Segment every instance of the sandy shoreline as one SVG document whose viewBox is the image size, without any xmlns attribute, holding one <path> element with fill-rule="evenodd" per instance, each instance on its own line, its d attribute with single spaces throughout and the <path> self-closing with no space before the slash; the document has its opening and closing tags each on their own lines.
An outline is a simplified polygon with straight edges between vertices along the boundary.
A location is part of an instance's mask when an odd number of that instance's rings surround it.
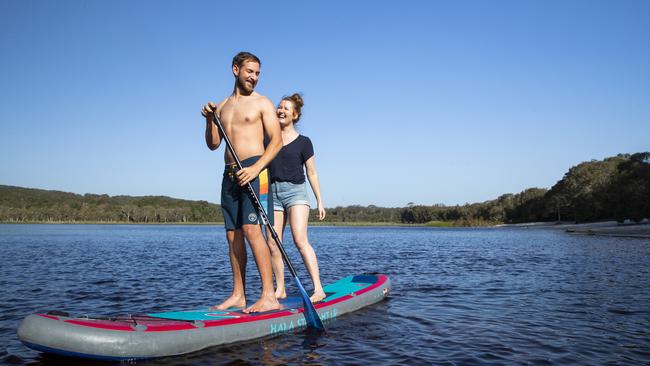
<svg viewBox="0 0 650 366">
<path fill-rule="evenodd" d="M 503 228 L 534 229 L 549 229 L 562 230 L 568 233 L 573 234 L 588 235 L 650 239 L 650 220 L 646 219 L 639 223 L 632 223 L 628 222 L 620 224 L 615 221 L 609 221 L 577 224 L 570 222 L 538 222 L 514 224 L 502 224 L 490 227 Z M 0 222 L 0 224 L 34 224 L 57 225 L 63 224 L 70 225 L 161 225 L 204 226 L 218 226 L 224 224 L 217 222 L 195 223 L 182 222 L 174 223 L 170 222 L 164 223 L 102 222 Z M 324 227 L 329 226 L 333 227 L 337 226 L 344 227 L 370 227 L 374 226 L 387 227 L 415 227 L 420 228 L 429 226 L 421 224 L 377 223 L 361 222 L 357 223 L 351 222 L 330 222 L 326 223 L 316 222 L 310 222 L 309 226 L 317 226 Z M 463 228 L 465 227 L 445 226 L 444 228 Z M 475 228 L 486 227 L 490 226 L 478 226 Z"/>
<path fill-rule="evenodd" d="M 628 222 L 620 224 L 615 221 L 610 221 L 578 224 L 565 222 L 553 223 L 542 222 L 518 224 L 514 224 L 498 225 L 498 227 L 528 228 L 553 229 L 565 230 L 567 233 L 587 235 L 618 237 L 622 237 L 650 239 L 650 220 L 646 219 L 639 223 L 630 223 Z"/>
</svg>

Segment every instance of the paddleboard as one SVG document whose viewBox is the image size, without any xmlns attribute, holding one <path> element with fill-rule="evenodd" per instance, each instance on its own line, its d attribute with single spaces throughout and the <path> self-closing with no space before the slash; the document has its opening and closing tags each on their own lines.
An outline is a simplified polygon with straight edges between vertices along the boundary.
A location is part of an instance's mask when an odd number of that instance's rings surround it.
<svg viewBox="0 0 650 366">
<path fill-rule="evenodd" d="M 42 352 L 74 357 L 118 361 L 147 359 L 186 354 L 210 347 L 277 335 L 305 328 L 304 308 L 301 297 L 288 297 L 281 300 L 282 309 L 267 312 L 248 314 L 238 310 L 216 311 L 205 309 L 107 317 L 72 316 L 60 311 L 32 314 L 23 319 L 17 331 L 19 339 L 28 347 Z M 324 287 L 327 297 L 314 306 L 320 317 L 326 323 L 348 313 L 383 300 L 390 291 L 391 283 L 387 275 L 370 275 L 348 276 Z"/>
</svg>

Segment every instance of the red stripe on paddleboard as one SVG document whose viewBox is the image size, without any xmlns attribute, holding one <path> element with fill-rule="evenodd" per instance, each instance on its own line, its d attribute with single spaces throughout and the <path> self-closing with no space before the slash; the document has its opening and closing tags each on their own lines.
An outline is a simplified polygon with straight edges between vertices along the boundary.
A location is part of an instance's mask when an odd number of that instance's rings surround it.
<svg viewBox="0 0 650 366">
<path fill-rule="evenodd" d="M 59 320 L 61 319 L 55 316 L 44 314 L 36 314 L 39 316 L 47 318 L 54 320 Z"/>
<path fill-rule="evenodd" d="M 196 327 L 190 323 L 180 323 L 182 324 L 162 325 L 157 326 L 155 325 L 147 325 L 147 330 L 146 328 L 145 332 L 170 331 L 187 330 L 193 329 L 198 328 Z"/>
<path fill-rule="evenodd" d="M 95 328 L 105 329 L 109 330 L 130 331 L 135 331 L 130 325 L 120 325 L 106 322 L 97 322 L 81 320 L 76 320 L 65 320 L 64 322 L 77 325 Z"/>
</svg>

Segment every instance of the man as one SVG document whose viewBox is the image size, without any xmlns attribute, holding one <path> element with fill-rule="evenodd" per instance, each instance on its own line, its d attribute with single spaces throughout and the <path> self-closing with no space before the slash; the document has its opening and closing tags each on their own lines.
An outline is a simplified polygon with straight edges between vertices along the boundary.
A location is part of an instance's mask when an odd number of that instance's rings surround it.
<svg viewBox="0 0 650 366">
<path fill-rule="evenodd" d="M 234 159 L 226 147 L 224 157 L 226 165 L 222 182 L 221 205 L 224 217 L 233 277 L 233 290 L 231 296 L 213 309 L 223 310 L 233 307 L 246 308 L 245 283 L 246 251 L 244 239 L 250 244 L 261 278 L 262 290 L 260 299 L 243 311 L 248 312 L 260 312 L 278 309 L 280 306 L 274 294 L 270 253 L 261 229 L 261 218 L 245 186 L 249 181 L 260 196 L 260 201 L 271 203 L 265 209 L 272 220 L 273 208 L 271 198 L 263 195 L 268 192 L 268 171 L 264 169 L 277 154 L 282 146 L 281 131 L 274 106 L 269 99 L 254 91 L 260 73 L 261 61 L 254 55 L 247 52 L 240 52 L 233 58 L 232 71 L 235 78 L 234 90 L 231 95 L 217 105 L 210 102 L 203 107 L 202 114 L 206 119 L 206 129 L 205 136 L 208 149 L 215 150 L 221 145 L 222 137 L 213 120 L 213 110 L 219 116 L 228 137 L 244 168 L 238 171 Z M 265 150 L 264 141 L 265 134 L 269 142 Z"/>
</svg>

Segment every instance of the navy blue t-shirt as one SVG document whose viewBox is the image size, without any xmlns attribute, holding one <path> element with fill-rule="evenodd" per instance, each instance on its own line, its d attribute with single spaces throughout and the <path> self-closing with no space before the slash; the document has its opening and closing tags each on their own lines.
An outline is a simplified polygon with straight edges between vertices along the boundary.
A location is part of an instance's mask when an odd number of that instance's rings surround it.
<svg viewBox="0 0 650 366">
<path fill-rule="evenodd" d="M 306 161 L 314 155 L 313 146 L 311 141 L 307 136 L 300 135 L 295 139 L 283 147 L 274 159 L 268 166 L 271 176 L 272 181 L 289 182 L 296 184 L 301 184 L 305 182 L 305 176 L 303 166 Z"/>
</svg>

